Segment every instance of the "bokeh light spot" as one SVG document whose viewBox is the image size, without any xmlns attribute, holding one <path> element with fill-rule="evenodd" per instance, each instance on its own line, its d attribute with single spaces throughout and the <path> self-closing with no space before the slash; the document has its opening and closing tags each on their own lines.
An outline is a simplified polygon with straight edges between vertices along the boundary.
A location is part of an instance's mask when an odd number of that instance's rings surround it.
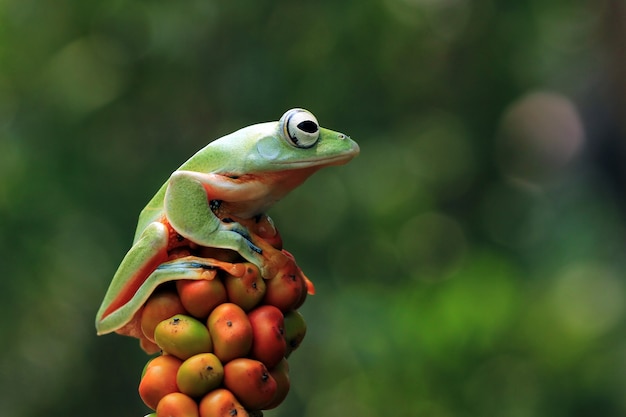
<svg viewBox="0 0 626 417">
<path fill-rule="evenodd" d="M 50 101 L 59 105 L 71 113 L 78 114 L 83 114 L 96 109 L 110 102 L 122 93 L 126 84 L 126 73 L 123 69 L 125 55 L 121 46 L 111 39 L 99 36 L 93 36 L 78 39 L 70 43 L 53 56 L 43 71 L 44 89 Z"/>
<path fill-rule="evenodd" d="M 617 278 L 614 273 L 605 266 L 600 267 L 589 264 L 573 264 L 558 277 L 555 283 L 551 294 L 552 306 L 559 323 L 571 334 L 583 338 L 595 338 L 612 329 L 623 317 L 626 304 L 624 283 Z"/>
<path fill-rule="evenodd" d="M 565 169 L 579 153 L 584 143 L 584 130 L 580 116 L 572 101 L 566 97 L 552 92 L 534 92 L 521 97 L 506 110 L 502 119 L 496 147 L 497 161 L 504 174 L 508 177 L 537 184 L 551 180 Z"/>
</svg>

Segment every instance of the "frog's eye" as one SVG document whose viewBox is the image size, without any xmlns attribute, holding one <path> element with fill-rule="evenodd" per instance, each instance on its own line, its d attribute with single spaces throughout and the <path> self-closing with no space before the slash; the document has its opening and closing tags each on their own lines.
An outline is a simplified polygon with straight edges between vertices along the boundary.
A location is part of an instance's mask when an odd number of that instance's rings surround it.
<svg viewBox="0 0 626 417">
<path fill-rule="evenodd" d="M 313 114 L 303 109 L 294 109 L 287 112 L 283 117 L 283 128 L 285 135 L 291 142 L 294 146 L 301 148 L 309 148 L 315 145 L 319 137 L 319 123 Z"/>
</svg>

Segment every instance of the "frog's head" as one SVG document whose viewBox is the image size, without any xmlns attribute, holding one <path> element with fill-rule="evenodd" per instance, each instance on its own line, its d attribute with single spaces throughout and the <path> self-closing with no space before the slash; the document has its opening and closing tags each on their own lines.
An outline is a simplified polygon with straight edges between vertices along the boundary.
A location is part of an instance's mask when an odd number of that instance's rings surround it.
<svg viewBox="0 0 626 417">
<path fill-rule="evenodd" d="M 347 135 L 320 127 L 319 123 L 313 114 L 306 110 L 299 108 L 295 108 L 287 111 L 277 122 L 261 123 L 242 129 L 215 142 L 222 142 L 221 150 L 231 156 L 229 163 L 223 166 L 223 171 L 236 172 L 240 170 L 249 173 L 257 172 L 289 171 L 305 169 L 313 172 L 322 167 L 345 164 L 359 153 L 359 146 Z"/>
<path fill-rule="evenodd" d="M 321 128 L 315 116 L 305 109 L 295 108 L 286 112 L 278 122 L 278 133 L 271 138 L 264 138 L 258 141 L 257 146 L 259 153 L 270 157 L 278 152 L 280 155 L 274 160 L 276 165 L 286 164 L 295 168 L 299 166 L 306 167 L 316 165 L 328 166 L 344 164 L 357 155 L 360 150 L 358 144 L 344 134 L 327 129 Z"/>
</svg>

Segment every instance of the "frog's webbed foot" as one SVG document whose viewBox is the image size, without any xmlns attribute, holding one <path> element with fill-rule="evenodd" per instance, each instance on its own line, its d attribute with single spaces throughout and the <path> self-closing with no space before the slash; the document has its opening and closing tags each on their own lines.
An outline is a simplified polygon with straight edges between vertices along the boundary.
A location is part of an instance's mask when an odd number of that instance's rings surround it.
<svg viewBox="0 0 626 417">
<path fill-rule="evenodd" d="M 228 233 L 229 238 L 234 237 L 237 242 L 238 248 L 234 248 L 239 254 L 259 268 L 263 277 L 268 279 L 276 275 L 278 270 L 284 266 L 288 261 L 286 255 L 282 253 L 282 240 L 278 232 L 270 218 L 266 214 L 261 214 L 250 219 L 241 219 L 234 217 L 229 217 L 221 219 L 221 223 L 219 228 L 221 233 Z"/>
<path fill-rule="evenodd" d="M 257 252 L 261 259 L 261 263 L 256 265 L 261 270 L 261 274 L 264 279 L 270 279 L 277 275 L 279 270 L 291 261 L 281 250 L 275 248 L 265 240 L 252 233 L 250 239 L 252 244 L 259 248 L 260 252 Z M 254 263 L 251 259 L 250 261 Z"/>
<path fill-rule="evenodd" d="M 222 222 L 222 229 L 230 231 L 236 233 L 243 238 L 249 249 L 261 255 L 263 252 L 261 248 L 253 243 L 250 231 L 245 227 L 239 223 L 230 218 L 225 218 L 221 220 Z"/>
<path fill-rule="evenodd" d="M 159 265 L 146 281 L 151 281 L 150 287 L 154 288 L 164 282 L 182 279 L 192 280 L 207 279 L 213 279 L 217 270 L 222 270 L 231 275 L 239 277 L 245 274 L 246 267 L 240 263 L 233 263 L 210 258 L 206 258 L 195 256 L 187 256 L 165 262 Z"/>
</svg>

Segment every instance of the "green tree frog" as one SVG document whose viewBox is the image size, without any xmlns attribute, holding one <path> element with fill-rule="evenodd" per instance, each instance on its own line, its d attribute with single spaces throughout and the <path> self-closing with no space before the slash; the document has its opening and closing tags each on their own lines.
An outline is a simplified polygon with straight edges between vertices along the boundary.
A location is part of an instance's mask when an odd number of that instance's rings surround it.
<svg viewBox="0 0 626 417">
<path fill-rule="evenodd" d="M 128 326 L 158 284 L 177 279 L 202 279 L 204 272 L 218 268 L 237 276 L 240 265 L 209 257 L 189 256 L 171 259 L 172 250 L 183 245 L 234 251 L 259 268 L 263 277 L 271 277 L 281 261 L 276 256 L 283 253 L 274 249 L 267 242 L 277 233 L 265 213 L 271 206 L 321 168 L 346 163 L 359 153 L 359 146 L 346 135 L 320 127 L 314 115 L 303 109 L 298 108 L 287 111 L 278 121 L 252 125 L 213 141 L 199 151 L 176 170 L 148 203 L 140 214 L 133 244 L 123 259 L 110 284 L 96 318 L 96 328 L 99 334 L 112 332 Z M 131 330 L 121 333 L 133 335 Z"/>
</svg>

